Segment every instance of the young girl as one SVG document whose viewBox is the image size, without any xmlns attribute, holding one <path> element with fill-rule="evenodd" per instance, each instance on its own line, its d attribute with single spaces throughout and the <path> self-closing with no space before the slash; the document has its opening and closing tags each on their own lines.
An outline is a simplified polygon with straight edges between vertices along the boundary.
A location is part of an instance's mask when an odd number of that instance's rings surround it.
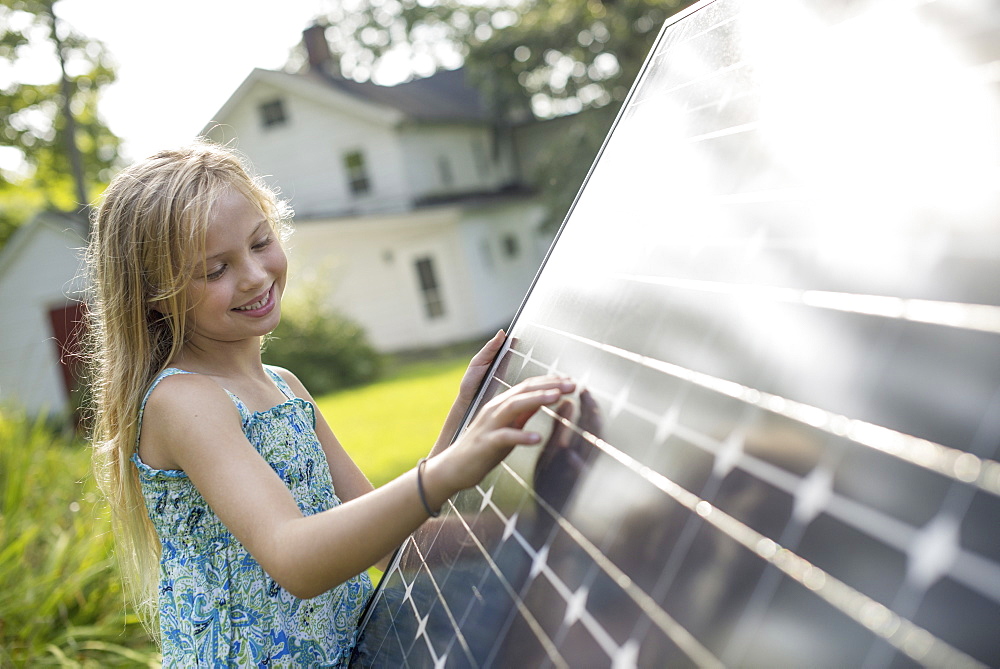
<svg viewBox="0 0 1000 669">
<path fill-rule="evenodd" d="M 375 491 L 342 447 L 306 389 L 291 372 L 261 364 L 261 340 L 278 325 L 287 267 L 282 241 L 291 212 L 229 149 L 199 142 L 185 149 L 160 153 L 121 172 L 107 190 L 96 216 L 88 255 L 94 291 L 90 307 L 94 341 L 95 465 L 112 510 L 121 567 L 139 608 L 148 619 L 158 616 L 164 666 L 335 666 L 348 660 L 359 615 L 372 588 L 364 570 L 383 559 L 459 490 L 476 484 L 517 444 L 539 444 L 540 436 L 523 429 L 531 414 L 574 390 L 572 382 L 552 377 L 527 380 L 491 401 L 449 449 L 447 445 L 504 337 L 500 332 L 472 359 L 441 433 L 426 462 Z"/>
</svg>

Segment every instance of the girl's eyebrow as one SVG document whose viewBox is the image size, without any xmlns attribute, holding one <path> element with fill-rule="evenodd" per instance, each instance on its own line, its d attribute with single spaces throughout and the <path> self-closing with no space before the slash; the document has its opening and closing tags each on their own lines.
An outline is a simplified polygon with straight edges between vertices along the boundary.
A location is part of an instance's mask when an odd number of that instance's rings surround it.
<svg viewBox="0 0 1000 669">
<path fill-rule="evenodd" d="M 248 240 L 251 240 L 258 235 L 262 227 L 269 225 L 268 219 L 262 218 L 253 230 L 248 236 Z M 206 261 L 212 260 L 227 253 L 227 251 L 221 251 L 221 252 L 214 254 L 210 256 L 206 256 Z"/>
</svg>

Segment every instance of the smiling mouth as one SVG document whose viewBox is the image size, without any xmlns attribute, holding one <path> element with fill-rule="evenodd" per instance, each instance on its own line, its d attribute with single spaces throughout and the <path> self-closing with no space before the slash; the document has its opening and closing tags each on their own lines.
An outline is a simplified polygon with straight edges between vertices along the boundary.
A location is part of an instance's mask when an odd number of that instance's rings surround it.
<svg viewBox="0 0 1000 669">
<path fill-rule="evenodd" d="M 234 308 L 233 311 L 251 311 L 259 309 L 266 305 L 269 301 L 271 296 L 271 290 L 270 287 L 264 295 L 254 302 L 246 305 Z"/>
</svg>

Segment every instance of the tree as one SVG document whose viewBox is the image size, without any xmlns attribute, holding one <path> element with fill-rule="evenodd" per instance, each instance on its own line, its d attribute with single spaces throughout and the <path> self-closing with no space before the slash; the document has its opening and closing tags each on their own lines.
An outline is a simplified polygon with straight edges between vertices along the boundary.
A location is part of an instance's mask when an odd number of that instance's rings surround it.
<svg viewBox="0 0 1000 669">
<path fill-rule="evenodd" d="M 109 181 L 119 161 L 119 140 L 107 127 L 97 113 L 97 102 L 101 89 L 115 80 L 115 72 L 108 53 L 101 42 L 85 37 L 58 20 L 54 0 L 0 0 L 0 58 L 7 61 L 9 73 L 29 59 L 35 62 L 47 56 L 51 62 L 51 76 L 41 83 L 22 81 L 0 81 L 0 145 L 9 168 L 0 170 L 0 191 L 4 204 L 0 209 L 0 244 L 38 208 L 77 210 L 89 203 Z"/>
<path fill-rule="evenodd" d="M 430 75 L 437 67 L 455 67 L 463 62 L 471 80 L 497 112 L 497 124 L 513 123 L 528 117 L 546 119 L 589 110 L 605 110 L 580 116 L 580 120 L 549 149 L 550 159 L 542 162 L 539 174 L 532 175 L 547 194 L 554 211 L 565 211 L 571 202 L 666 18 L 694 0 L 403 0 L 342 0 L 327 16 L 326 36 L 345 76 L 384 84 L 386 67 L 402 59 L 414 64 L 417 75 Z"/>
</svg>

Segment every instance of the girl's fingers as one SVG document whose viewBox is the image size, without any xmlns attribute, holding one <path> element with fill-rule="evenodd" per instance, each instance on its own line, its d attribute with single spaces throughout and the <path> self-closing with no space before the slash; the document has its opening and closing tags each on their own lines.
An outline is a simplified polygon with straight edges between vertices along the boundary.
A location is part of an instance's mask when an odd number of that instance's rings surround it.
<svg viewBox="0 0 1000 669">
<path fill-rule="evenodd" d="M 514 397 L 540 391 L 553 390 L 558 390 L 560 394 L 570 393 L 575 390 L 575 383 L 572 381 L 563 377 L 547 376 L 545 377 L 535 377 L 523 381 L 497 396 L 493 401 L 498 404 L 505 402 Z"/>
<path fill-rule="evenodd" d="M 509 397 L 497 407 L 497 416 L 506 423 L 514 420 L 524 412 L 533 412 L 542 406 L 555 402 L 563 396 L 564 391 L 557 387 L 520 392 Z"/>
<path fill-rule="evenodd" d="M 474 355 L 469 366 L 479 366 L 489 364 L 495 357 L 501 347 L 506 336 L 504 331 L 501 329 Z"/>
<path fill-rule="evenodd" d="M 527 445 L 538 444 L 541 438 L 538 433 L 510 427 L 506 427 L 493 431 L 491 438 L 494 446 L 501 447 L 511 447 L 522 444 Z"/>
<path fill-rule="evenodd" d="M 552 404 L 560 400 L 565 393 L 572 392 L 572 384 L 557 384 L 553 387 L 530 390 L 523 390 L 509 395 L 492 407 L 488 414 L 493 420 L 495 424 L 511 426 L 519 429 L 543 406 Z"/>
</svg>

